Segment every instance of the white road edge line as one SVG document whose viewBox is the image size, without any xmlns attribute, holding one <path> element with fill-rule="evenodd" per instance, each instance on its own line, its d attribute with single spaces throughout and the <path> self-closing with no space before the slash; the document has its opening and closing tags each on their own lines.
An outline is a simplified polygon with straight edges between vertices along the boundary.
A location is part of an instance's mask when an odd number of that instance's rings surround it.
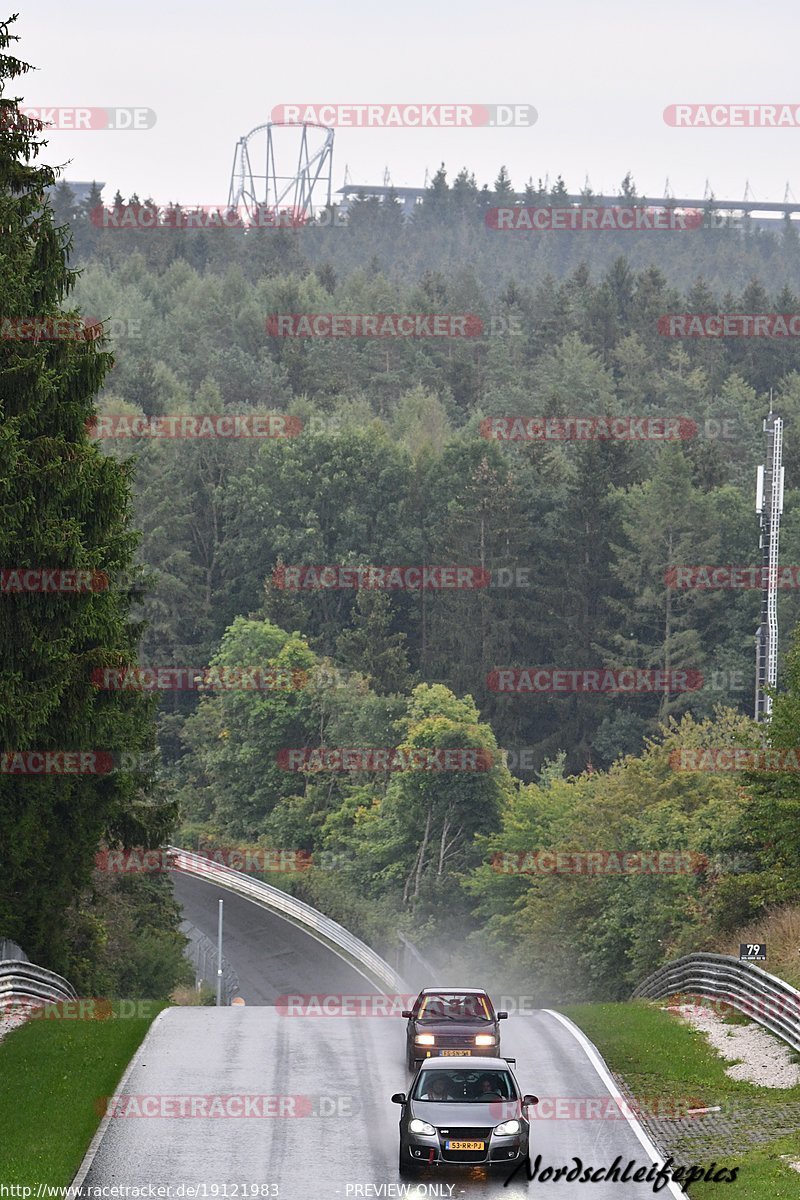
<svg viewBox="0 0 800 1200">
<path fill-rule="evenodd" d="M 662 1166 L 666 1161 L 643 1127 L 626 1106 L 620 1103 L 618 1086 L 613 1079 L 605 1062 L 596 1047 L 576 1024 L 564 1015 L 549 1009 L 542 1010 L 557 1020 L 566 1028 L 579 1043 L 599 1076 L 643 1147 L 651 1158 L 652 1162 Z M 687 1193 L 675 1182 L 671 1180 L 667 1186 L 670 1194 L 677 1200 L 690 1200 Z"/>
<path fill-rule="evenodd" d="M 110 1113 L 105 1113 L 70 1186 L 79 1187 L 88 1173 L 111 1118 Z M 155 1025 L 171 1008 L 167 1008 L 157 1015 L 150 1027 L 147 1034 L 133 1056 L 118 1084 L 115 1094 L 120 1094 L 140 1057 Z M 314 936 L 312 931 L 287 920 L 287 923 L 312 937 L 320 944 L 333 952 L 343 962 L 357 972 L 373 987 L 377 986 L 381 994 L 385 996 L 389 995 L 380 985 L 376 985 L 366 974 L 327 943 Z M 267 911 L 272 912 L 266 905 L 253 898 L 244 895 L 232 887 L 227 887 L 215 881 L 214 885 L 253 903 Z M 273 912 L 277 916 L 281 915 Z"/>
<path fill-rule="evenodd" d="M 112 1118 L 110 1113 L 106 1111 L 91 1141 L 77 1172 L 70 1185 L 76 1188 L 81 1186 L 91 1167 L 109 1123 Z M 114 1095 L 121 1094 L 132 1072 L 136 1066 L 148 1042 L 155 1027 L 171 1008 L 166 1008 L 156 1015 L 142 1041 L 132 1057 L 119 1082 L 116 1086 Z"/>
</svg>

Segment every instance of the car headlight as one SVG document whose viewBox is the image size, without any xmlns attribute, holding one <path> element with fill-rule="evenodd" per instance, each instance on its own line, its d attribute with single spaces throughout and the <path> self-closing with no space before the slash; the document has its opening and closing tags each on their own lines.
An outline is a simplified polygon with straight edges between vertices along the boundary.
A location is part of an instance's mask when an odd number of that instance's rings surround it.
<svg viewBox="0 0 800 1200">
<path fill-rule="evenodd" d="M 520 1130 L 520 1122 L 516 1118 L 502 1123 L 495 1128 L 494 1133 L 501 1136 L 517 1134 Z"/>
<path fill-rule="evenodd" d="M 475 1038 L 475 1046 L 490 1046 L 495 1044 L 497 1040 L 496 1035 L 485 1034 L 478 1034 Z"/>
<path fill-rule="evenodd" d="M 419 1034 L 415 1036 L 415 1044 L 422 1045 L 431 1046 L 435 1045 L 435 1037 L 431 1034 Z"/>
<path fill-rule="evenodd" d="M 429 1135 L 435 1135 L 436 1131 L 434 1127 L 429 1123 L 415 1117 L 409 1124 L 409 1130 L 413 1133 Z"/>
</svg>

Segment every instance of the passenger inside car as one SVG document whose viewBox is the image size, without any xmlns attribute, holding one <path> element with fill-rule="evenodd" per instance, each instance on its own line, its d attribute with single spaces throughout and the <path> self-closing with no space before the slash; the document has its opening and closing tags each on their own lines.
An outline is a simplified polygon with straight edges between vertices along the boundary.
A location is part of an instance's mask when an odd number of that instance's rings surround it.
<svg viewBox="0 0 800 1200">
<path fill-rule="evenodd" d="M 452 1094 L 448 1085 L 449 1081 L 439 1075 L 431 1072 L 432 1078 L 426 1086 L 426 1090 L 417 1098 L 424 1100 L 430 1100 L 442 1102 L 452 1099 Z"/>
</svg>

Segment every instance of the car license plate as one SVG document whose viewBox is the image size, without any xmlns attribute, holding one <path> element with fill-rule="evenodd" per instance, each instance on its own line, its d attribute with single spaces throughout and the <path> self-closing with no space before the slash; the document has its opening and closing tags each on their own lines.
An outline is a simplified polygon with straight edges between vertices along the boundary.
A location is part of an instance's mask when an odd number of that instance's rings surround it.
<svg viewBox="0 0 800 1200">
<path fill-rule="evenodd" d="M 473 1141 L 447 1140 L 444 1147 L 449 1150 L 457 1150 L 476 1151 L 485 1149 L 485 1142 L 481 1141 Z"/>
<path fill-rule="evenodd" d="M 440 1056 L 470 1056 L 470 1051 L 467 1049 L 444 1049 L 439 1052 Z"/>
</svg>

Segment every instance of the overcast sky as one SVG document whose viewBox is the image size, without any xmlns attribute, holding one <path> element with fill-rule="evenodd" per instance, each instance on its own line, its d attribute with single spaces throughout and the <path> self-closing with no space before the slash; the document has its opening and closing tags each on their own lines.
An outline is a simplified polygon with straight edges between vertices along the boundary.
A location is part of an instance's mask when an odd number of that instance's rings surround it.
<svg viewBox="0 0 800 1200">
<path fill-rule="evenodd" d="M 671 128 L 662 112 L 670 103 L 776 103 L 800 106 L 800 78 L 797 67 L 800 6 L 790 0 L 646 3 L 641 0 L 568 0 L 562 5 L 534 0 L 405 0 L 391 4 L 383 0 L 129 0 L 117 4 L 86 0 L 8 0 L 6 10 L 20 10 L 18 55 L 38 68 L 19 84 L 28 105 L 71 107 L 139 106 L 156 110 L 156 126 L 141 131 L 51 131 L 44 161 L 68 164 L 66 178 L 106 181 L 106 200 L 118 189 L 162 202 L 226 203 L 235 142 L 283 103 L 510 103 L 534 105 L 539 119 L 531 128 L 377 129 L 339 128 L 335 135 L 333 187 L 341 187 L 347 164 L 353 182 L 380 183 L 388 166 L 393 184 L 419 186 L 444 161 L 451 179 L 466 164 L 481 184 L 492 181 L 503 163 L 519 189 L 529 177 L 562 174 L 570 190 L 579 190 L 587 175 L 595 191 L 615 191 L 629 169 L 641 195 L 662 196 L 667 176 L 675 195 L 702 196 L 708 178 L 717 198 L 743 197 L 746 179 L 757 200 L 783 200 L 787 179 L 800 200 L 800 129 Z M 286 170 L 292 170 L 296 149 L 287 146 Z"/>
</svg>

